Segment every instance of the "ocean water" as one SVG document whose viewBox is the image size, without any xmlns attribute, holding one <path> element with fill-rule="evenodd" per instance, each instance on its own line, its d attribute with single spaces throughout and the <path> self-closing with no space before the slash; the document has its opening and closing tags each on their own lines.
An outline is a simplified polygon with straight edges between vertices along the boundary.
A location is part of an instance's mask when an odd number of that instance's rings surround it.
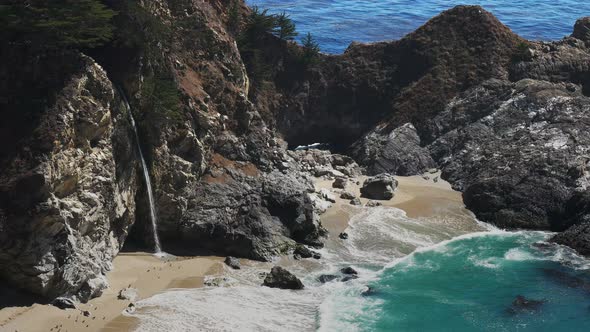
<svg viewBox="0 0 590 332">
<path fill-rule="evenodd" d="M 398 39 L 417 28 L 428 20 L 442 11 L 461 4 L 480 5 L 492 13 L 519 35 L 532 40 L 557 40 L 571 34 L 577 18 L 590 15 L 590 1 L 582 0 L 475 0 L 468 1 L 443 0 L 247 0 L 248 5 L 256 5 L 262 8 L 268 8 L 272 13 L 283 12 L 289 14 L 296 24 L 300 34 L 313 33 L 320 45 L 323 52 L 341 54 L 352 41 L 369 42 Z"/>
</svg>

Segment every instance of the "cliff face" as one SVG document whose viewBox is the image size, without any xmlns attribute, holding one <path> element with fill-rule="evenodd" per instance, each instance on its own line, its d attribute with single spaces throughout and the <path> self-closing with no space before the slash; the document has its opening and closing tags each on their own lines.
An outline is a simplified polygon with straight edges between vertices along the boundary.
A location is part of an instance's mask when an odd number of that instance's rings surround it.
<svg viewBox="0 0 590 332">
<path fill-rule="evenodd" d="M 442 167 L 444 177 L 464 193 L 465 203 L 483 220 L 507 227 L 562 230 L 587 219 L 588 157 L 589 62 L 588 40 L 580 35 L 552 43 L 526 43 L 480 7 L 460 6 L 436 17 L 415 32 L 398 41 L 366 45 L 354 44 L 341 56 L 320 55 L 317 63 L 303 65 L 298 59 L 300 47 L 267 35 L 258 60 L 272 70 L 264 79 L 254 73 L 250 57 L 243 59 L 230 28 L 230 1 L 160 0 L 111 2 L 120 13 L 114 23 L 123 34 L 112 43 L 88 52 L 91 57 L 75 52 L 57 56 L 30 55 L 16 49 L 2 49 L 2 59 L 17 59 L 2 62 L 0 73 L 11 79 L 0 82 L 6 118 L 0 134 L 6 143 L 0 150 L 0 264 L 2 277 L 19 286 L 51 298 L 65 294 L 84 300 L 98 294 L 104 286 L 104 273 L 127 237 L 148 245 L 151 238 L 144 183 L 138 176 L 139 166 L 133 135 L 114 85 L 126 93 L 139 128 L 140 143 L 151 175 L 163 249 L 171 253 L 194 254 L 209 252 L 265 260 L 291 249 L 296 242 L 320 247 L 324 232 L 313 205 L 317 198 L 308 173 L 350 175 L 357 172 L 354 162 L 348 157 L 288 152 L 287 145 L 327 141 L 350 153 L 371 173 L 418 174 L 429 168 Z M 249 10 L 240 2 L 237 15 L 244 18 Z"/>
<path fill-rule="evenodd" d="M 17 73 L 22 70 L 64 79 L 63 87 L 45 86 L 53 100 L 35 114 L 17 110 L 10 115 L 15 119 L 12 130 L 24 132 L 19 139 L 4 142 L 12 148 L 3 155 L 0 182 L 0 264 L 2 277 L 24 288 L 51 298 L 64 294 L 75 295 L 82 301 L 101 293 L 107 286 L 104 274 L 110 267 L 110 262 L 117 254 L 135 217 L 135 195 L 137 179 L 134 170 L 137 163 L 126 113 L 103 69 L 87 56 L 69 53 L 58 58 L 49 57 L 11 69 Z M 59 74 L 71 69 L 67 75 Z M 47 83 L 60 85 L 57 81 Z"/>
</svg>

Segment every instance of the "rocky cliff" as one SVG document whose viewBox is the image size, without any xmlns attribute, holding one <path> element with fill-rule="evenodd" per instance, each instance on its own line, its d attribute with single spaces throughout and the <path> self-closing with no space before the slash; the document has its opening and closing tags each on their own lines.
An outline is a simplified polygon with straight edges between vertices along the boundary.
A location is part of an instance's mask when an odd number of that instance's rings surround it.
<svg viewBox="0 0 590 332">
<path fill-rule="evenodd" d="M 589 125 L 590 53 L 586 19 L 578 22 L 573 36 L 554 43 L 528 42 L 514 34 L 491 14 L 476 6 L 460 6 L 441 14 L 399 41 L 370 44 L 352 44 L 343 55 L 320 55 L 314 63 L 301 63 L 301 47 L 268 34 L 254 56 L 237 47 L 236 17 L 244 19 L 250 13 L 242 2 L 186 0 L 108 1 L 119 13 L 114 22 L 119 33 L 111 43 L 81 53 L 73 51 L 51 55 L 30 54 L 19 48 L 3 48 L 0 72 L 9 79 L 0 83 L 6 117 L 0 134 L 5 142 L 0 159 L 0 268 L 4 280 L 50 298 L 66 294 L 85 300 L 104 289 L 104 272 L 125 241 L 151 248 L 151 235 L 144 182 L 136 175 L 140 172 L 134 138 L 117 88 L 127 95 L 138 125 L 140 141 L 152 180 L 163 250 L 181 254 L 215 253 L 264 260 L 290 250 L 298 243 L 321 247 L 324 231 L 317 215 L 320 193 L 315 193 L 309 175 L 348 176 L 358 173 L 357 165 L 347 156 L 288 151 L 288 145 L 325 142 L 354 157 L 370 173 L 418 174 L 432 167 L 443 168 L 443 177 L 464 193 L 465 202 L 481 219 L 504 227 L 563 230 L 587 220 Z M 579 226 L 557 241 L 569 244 L 588 228 Z M 258 71 L 261 64 L 268 68 L 263 76 Z"/>
<path fill-rule="evenodd" d="M 3 122 L 4 130 L 17 133 L 8 140 L 2 155 L 0 182 L 0 264 L 2 277 L 33 292 L 52 298 L 61 295 L 74 295 L 83 300 L 100 294 L 107 285 L 103 274 L 110 269 L 110 261 L 117 255 L 135 218 L 135 198 L 137 179 L 134 169 L 137 162 L 126 112 L 104 70 L 91 59 L 80 54 L 69 53 L 21 64 L 23 67 L 4 68 L 13 81 L 7 80 L 4 84 L 22 81 L 19 76 L 24 70 L 33 81 L 36 74 L 47 75 L 53 80 L 37 84 L 50 91 L 45 97 L 53 99 L 44 108 L 31 114 L 21 109 L 13 109 L 11 103 L 4 109 L 14 122 Z"/>
</svg>

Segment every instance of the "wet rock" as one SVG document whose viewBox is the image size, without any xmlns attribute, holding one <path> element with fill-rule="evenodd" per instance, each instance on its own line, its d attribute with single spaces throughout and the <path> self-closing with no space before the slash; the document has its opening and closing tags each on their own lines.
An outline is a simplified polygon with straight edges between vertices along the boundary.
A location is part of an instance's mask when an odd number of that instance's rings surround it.
<svg viewBox="0 0 590 332">
<path fill-rule="evenodd" d="M 347 240 L 349 236 L 348 233 L 344 232 L 342 232 L 339 234 L 339 238 L 345 240 Z"/>
<path fill-rule="evenodd" d="M 298 256 L 302 258 L 311 258 L 313 255 L 313 251 L 303 245 L 299 244 L 295 247 L 294 254 L 294 255 Z"/>
<path fill-rule="evenodd" d="M 135 288 L 125 288 L 119 291 L 118 298 L 119 300 L 123 300 L 136 301 L 139 297 L 138 290 Z"/>
<path fill-rule="evenodd" d="M 326 274 L 318 277 L 318 281 L 320 281 L 322 283 L 326 283 L 332 281 L 339 278 L 338 277 L 337 275 L 332 275 Z"/>
<path fill-rule="evenodd" d="M 586 256 L 590 256 L 590 214 L 587 221 L 580 224 L 571 227 L 565 231 L 556 235 L 552 237 L 550 241 L 556 243 L 565 245 L 576 250 L 581 254 Z"/>
<path fill-rule="evenodd" d="M 392 175 L 383 173 L 373 177 L 371 177 L 365 180 L 361 189 L 361 196 L 371 199 L 380 200 L 388 200 L 392 199 L 394 195 L 394 191 L 397 186 L 397 179 L 396 181 Z"/>
<path fill-rule="evenodd" d="M 382 206 L 382 203 L 377 201 L 371 200 L 367 202 L 365 206 L 368 207 L 375 207 Z"/>
<path fill-rule="evenodd" d="M 351 267 L 345 267 L 340 270 L 341 273 L 348 275 L 358 275 L 358 272 L 354 269 Z"/>
<path fill-rule="evenodd" d="M 334 181 L 332 185 L 333 188 L 345 189 L 348 183 L 348 181 L 346 178 L 338 177 L 334 180 Z"/>
<path fill-rule="evenodd" d="M 346 282 L 351 280 L 358 279 L 358 276 L 356 275 L 347 275 L 340 279 L 342 280 L 339 281 L 344 282 Z"/>
<path fill-rule="evenodd" d="M 225 258 L 224 262 L 225 264 L 233 269 L 241 269 L 241 267 L 239 259 L 231 256 L 229 256 Z"/>
<path fill-rule="evenodd" d="M 362 203 L 360 199 L 359 198 L 355 198 L 353 199 L 348 203 L 355 206 L 359 206 L 363 204 Z"/>
<path fill-rule="evenodd" d="M 312 251 L 312 257 L 317 260 L 320 259 L 321 259 L 322 255 L 318 252 Z"/>
<path fill-rule="evenodd" d="M 75 309 L 76 307 L 76 303 L 70 298 L 62 297 L 58 297 L 51 302 L 51 306 L 52 305 L 60 309 Z"/>
<path fill-rule="evenodd" d="M 295 290 L 304 288 L 303 283 L 294 275 L 285 269 L 279 266 L 274 266 L 264 280 L 263 286 L 274 288 L 287 289 L 291 289 Z"/>
<path fill-rule="evenodd" d="M 91 313 L 89 311 L 85 310 L 83 310 L 82 313 L 82 315 L 86 317 L 90 317 L 91 315 Z"/>
<path fill-rule="evenodd" d="M 373 296 L 377 294 L 377 290 L 374 287 L 370 286 L 366 286 L 365 291 L 364 289 L 361 293 L 361 296 L 365 296 L 365 297 L 369 296 Z"/>
</svg>

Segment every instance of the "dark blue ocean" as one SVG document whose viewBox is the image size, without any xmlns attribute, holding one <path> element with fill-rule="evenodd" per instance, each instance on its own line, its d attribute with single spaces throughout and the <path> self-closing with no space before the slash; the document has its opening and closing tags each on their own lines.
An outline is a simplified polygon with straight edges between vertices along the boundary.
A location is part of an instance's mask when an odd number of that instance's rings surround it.
<svg viewBox="0 0 590 332">
<path fill-rule="evenodd" d="M 496 15 L 500 20 L 521 36 L 533 40 L 558 40 L 571 33 L 576 19 L 585 16 L 590 16 L 590 0 L 472 0 L 467 2 L 450 0 L 275 0 L 247 0 L 248 4 L 266 8 L 274 13 L 283 11 L 289 14 L 297 25 L 300 34 L 312 33 L 319 42 L 323 52 L 332 53 L 342 53 L 352 41 L 369 42 L 398 39 L 415 29 L 442 11 L 461 4 L 477 4 Z"/>
</svg>

